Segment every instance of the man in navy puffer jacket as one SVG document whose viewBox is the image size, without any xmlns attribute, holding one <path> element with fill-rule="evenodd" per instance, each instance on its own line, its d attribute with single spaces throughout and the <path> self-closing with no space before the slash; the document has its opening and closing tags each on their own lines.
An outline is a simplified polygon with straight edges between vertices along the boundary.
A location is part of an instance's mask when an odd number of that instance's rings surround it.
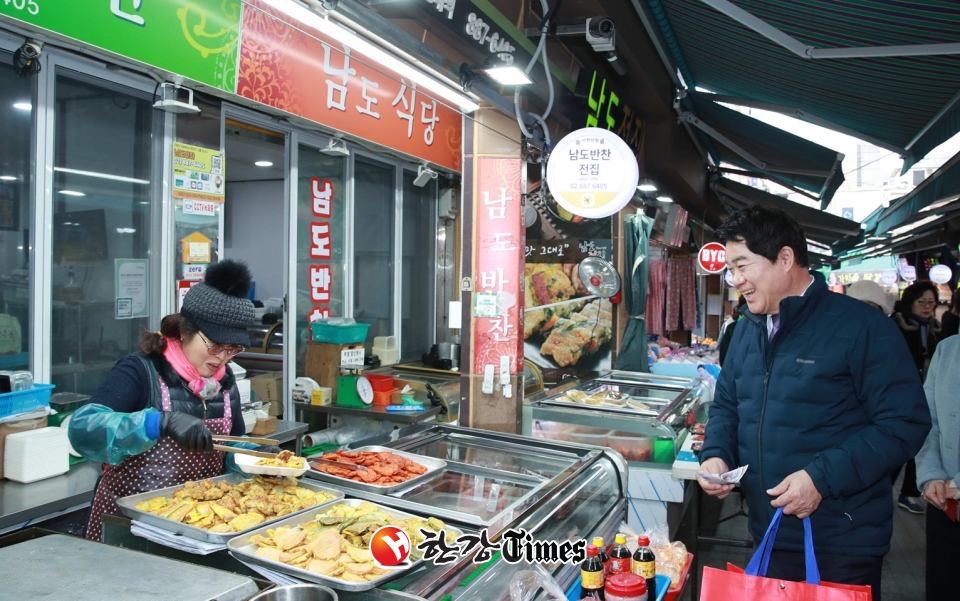
<svg viewBox="0 0 960 601">
<path fill-rule="evenodd" d="M 784 212 L 756 206 L 736 212 L 716 233 L 726 244 L 726 259 L 735 285 L 747 300 L 720 375 L 700 458 L 701 471 L 718 474 L 749 463 L 741 484 L 749 509 L 749 530 L 759 542 L 778 506 L 788 515 L 811 518 L 815 548 L 823 581 L 873 586 L 873 600 L 879 601 L 882 561 L 891 544 L 893 504 L 889 474 L 918 452 L 931 425 L 923 389 L 902 336 L 890 319 L 858 300 L 830 292 L 821 273 L 809 273 L 805 235 L 799 225 Z M 767 576 L 788 580 L 804 581 L 803 532 L 801 519 L 785 518 L 780 528 Z M 698 479 L 704 491 L 723 499 L 734 486 L 718 485 Z"/>
</svg>

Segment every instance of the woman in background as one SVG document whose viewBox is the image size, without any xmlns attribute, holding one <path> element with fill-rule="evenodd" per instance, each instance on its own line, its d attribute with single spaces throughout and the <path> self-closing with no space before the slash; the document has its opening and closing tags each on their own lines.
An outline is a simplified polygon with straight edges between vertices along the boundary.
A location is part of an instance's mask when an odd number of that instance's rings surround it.
<svg viewBox="0 0 960 601">
<path fill-rule="evenodd" d="M 960 290 L 954 290 L 952 296 L 949 310 L 942 315 L 942 329 L 941 340 L 960 333 Z"/>
<path fill-rule="evenodd" d="M 922 381 L 925 381 L 931 358 L 936 350 L 941 335 L 941 325 L 934 317 L 938 296 L 937 288 L 933 283 L 926 281 L 912 284 L 904 290 L 899 305 L 899 311 L 892 315 L 904 336 Z M 898 501 L 898 506 L 912 513 L 921 514 L 925 511 L 919 500 L 920 492 L 916 484 L 916 462 L 912 459 L 903 468 L 892 475 L 893 482 L 903 470 L 904 478 Z"/>
</svg>

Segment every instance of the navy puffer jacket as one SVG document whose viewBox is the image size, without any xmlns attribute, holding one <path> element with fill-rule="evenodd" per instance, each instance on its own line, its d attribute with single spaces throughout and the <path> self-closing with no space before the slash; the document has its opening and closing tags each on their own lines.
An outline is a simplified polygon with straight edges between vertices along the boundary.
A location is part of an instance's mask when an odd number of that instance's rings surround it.
<svg viewBox="0 0 960 601">
<path fill-rule="evenodd" d="M 866 556 L 884 556 L 890 548 L 893 506 L 889 474 L 917 454 L 931 425 L 921 382 L 903 338 L 892 320 L 864 302 L 829 291 L 821 274 L 814 273 L 815 280 L 804 295 L 786 298 L 780 303 L 780 328 L 771 343 L 767 341 L 766 316 L 753 316 L 745 306 L 720 376 L 700 458 L 721 457 L 730 468 L 750 464 L 741 484 L 749 507 L 749 531 L 760 541 L 775 511 L 770 504 L 773 498 L 766 493 L 793 472 L 806 469 L 824 499 L 811 517 L 816 552 Z M 778 549 L 803 552 L 802 521 L 792 518 L 783 520 L 776 543 Z"/>
</svg>

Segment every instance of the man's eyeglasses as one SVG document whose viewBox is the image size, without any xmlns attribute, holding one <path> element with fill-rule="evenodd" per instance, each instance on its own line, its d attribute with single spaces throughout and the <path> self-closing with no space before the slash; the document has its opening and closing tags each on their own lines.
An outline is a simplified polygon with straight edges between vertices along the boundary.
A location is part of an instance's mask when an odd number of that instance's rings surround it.
<svg viewBox="0 0 960 601">
<path fill-rule="evenodd" d="M 207 349 L 209 354 L 215 356 L 225 352 L 230 356 L 234 356 L 246 350 L 244 346 L 240 345 L 232 345 L 212 344 L 206 340 L 199 331 L 198 335 L 204 343 Z"/>
</svg>

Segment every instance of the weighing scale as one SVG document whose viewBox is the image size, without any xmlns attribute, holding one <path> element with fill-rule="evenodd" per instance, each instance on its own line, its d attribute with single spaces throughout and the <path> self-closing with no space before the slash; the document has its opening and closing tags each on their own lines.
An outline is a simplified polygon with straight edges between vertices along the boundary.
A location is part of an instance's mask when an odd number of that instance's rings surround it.
<svg viewBox="0 0 960 601">
<path fill-rule="evenodd" d="M 373 403 L 374 393 L 371 383 L 361 372 L 366 368 L 362 365 L 341 365 L 339 369 L 351 372 L 338 376 L 337 387 L 337 396 L 335 404 L 339 406 L 355 408 L 365 408 Z"/>
</svg>

